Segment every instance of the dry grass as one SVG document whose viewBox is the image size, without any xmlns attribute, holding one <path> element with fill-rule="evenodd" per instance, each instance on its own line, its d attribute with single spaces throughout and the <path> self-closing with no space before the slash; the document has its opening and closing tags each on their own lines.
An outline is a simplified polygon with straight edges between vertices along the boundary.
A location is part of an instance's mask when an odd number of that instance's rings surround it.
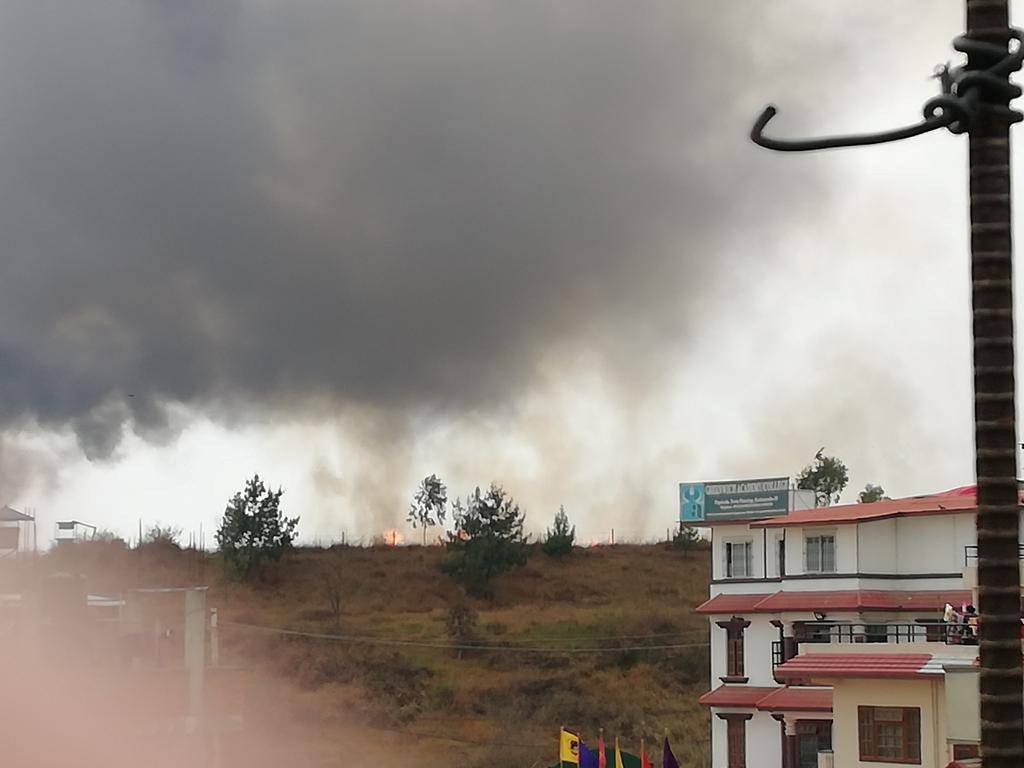
<svg viewBox="0 0 1024 768">
<path fill-rule="evenodd" d="M 695 699 L 707 688 L 707 648 L 586 654 L 471 651 L 460 659 L 449 650 L 358 645 L 257 633 L 227 626 L 221 630 L 225 662 L 262 671 L 247 712 L 250 724 L 272 723 L 282 741 L 300 743 L 302 756 L 293 766 L 377 765 L 398 759 L 415 766 L 484 765 L 494 768 L 552 763 L 558 725 L 576 727 L 592 739 L 602 726 L 608 736 L 620 735 L 624 747 L 636 751 L 642 736 L 654 744 L 667 732 L 684 767 L 706 765 L 708 721 Z M 445 613 L 460 593 L 438 569 L 444 550 L 418 547 L 298 550 L 270 568 L 263 583 L 245 584 L 224 577 L 218 560 L 171 549 L 128 551 L 112 543 L 72 547 L 43 557 L 35 573 L 61 571 L 86 574 L 90 592 L 116 592 L 136 586 L 210 584 L 210 604 L 219 608 L 221 620 L 348 635 L 445 641 Z M 708 563 L 704 550 L 685 555 L 656 546 L 621 546 L 580 549 L 561 561 L 535 551 L 527 566 L 499 579 L 491 601 L 475 603 L 479 642 L 518 645 L 609 645 L 608 636 L 691 633 L 685 636 L 619 642 L 619 646 L 700 641 L 708 625 L 691 611 L 707 595 Z M 340 621 L 336 621 L 323 588 L 326 569 L 336 569 L 339 559 L 344 587 Z"/>
</svg>

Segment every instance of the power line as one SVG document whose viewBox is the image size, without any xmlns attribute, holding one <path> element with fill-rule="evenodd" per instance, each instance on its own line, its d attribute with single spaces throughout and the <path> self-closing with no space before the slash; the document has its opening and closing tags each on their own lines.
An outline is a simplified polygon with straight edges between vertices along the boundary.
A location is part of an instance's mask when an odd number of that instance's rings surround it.
<svg viewBox="0 0 1024 768">
<path fill-rule="evenodd" d="M 630 651 L 671 650 L 700 647 L 708 648 L 708 642 L 611 647 L 560 648 L 499 645 L 464 644 L 400 639 L 345 635 L 311 632 L 265 626 L 241 622 L 221 621 L 220 626 L 233 627 L 266 633 L 350 643 L 354 644 L 426 648 L 448 650 L 467 650 L 502 651 L 528 653 L 617 653 Z"/>
<path fill-rule="evenodd" d="M 579 640 L 602 641 L 611 641 L 633 639 L 640 639 L 670 637 L 685 637 L 698 636 L 708 638 L 708 632 L 701 630 L 688 630 L 687 631 L 656 633 L 630 635 L 595 636 L 583 635 L 559 635 L 537 636 L 522 639 L 510 638 L 507 642 L 559 641 Z"/>
</svg>

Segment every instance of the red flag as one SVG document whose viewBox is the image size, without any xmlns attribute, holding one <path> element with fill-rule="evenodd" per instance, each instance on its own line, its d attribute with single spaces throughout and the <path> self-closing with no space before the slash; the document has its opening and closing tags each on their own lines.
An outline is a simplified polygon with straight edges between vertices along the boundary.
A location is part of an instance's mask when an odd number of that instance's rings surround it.
<svg viewBox="0 0 1024 768">
<path fill-rule="evenodd" d="M 642 739 L 641 744 L 641 768 L 654 768 L 646 752 L 644 741 Z"/>
<path fill-rule="evenodd" d="M 603 730 L 599 736 L 597 741 L 598 757 L 598 768 L 607 768 L 607 763 L 606 750 L 603 738 Z"/>
</svg>

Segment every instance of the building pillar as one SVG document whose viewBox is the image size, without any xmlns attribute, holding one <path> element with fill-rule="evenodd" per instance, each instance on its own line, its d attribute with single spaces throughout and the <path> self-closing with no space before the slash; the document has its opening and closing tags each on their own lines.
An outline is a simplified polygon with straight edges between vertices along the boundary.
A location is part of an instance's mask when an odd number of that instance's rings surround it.
<svg viewBox="0 0 1024 768">
<path fill-rule="evenodd" d="M 783 763 L 784 768 L 798 768 L 799 764 L 799 755 L 798 740 L 796 728 L 796 721 L 788 718 L 785 722 L 785 748 Z"/>
</svg>

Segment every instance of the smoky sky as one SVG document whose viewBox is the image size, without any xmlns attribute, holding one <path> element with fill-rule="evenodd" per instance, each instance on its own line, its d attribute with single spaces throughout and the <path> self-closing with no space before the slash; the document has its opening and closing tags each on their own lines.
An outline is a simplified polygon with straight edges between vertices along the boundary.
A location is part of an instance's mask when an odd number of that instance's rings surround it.
<svg viewBox="0 0 1024 768">
<path fill-rule="evenodd" d="M 786 55 L 766 56 L 767 46 L 799 44 L 804 58 L 826 49 L 840 60 L 847 44 L 841 33 L 827 40 L 757 3 L 473 2 L 123 2 L 84 4 L 4 3 L 0 15 L 0 227 L 0 420 L 9 428 L 25 421 L 74 429 L 88 457 L 111 456 L 127 428 L 158 441 L 175 429 L 167 409 L 178 404 L 228 419 L 334 404 L 401 414 L 494 409 L 530 385 L 541 357 L 575 345 L 587 349 L 622 376 L 658 369 L 661 342 L 695 336 L 713 308 L 711 298 L 768 256 L 773 239 L 830 196 L 813 163 L 779 167 L 755 156 L 746 139 L 753 107 L 779 94 L 749 87 L 790 66 Z M 805 89 L 827 76 L 805 73 Z"/>
</svg>

